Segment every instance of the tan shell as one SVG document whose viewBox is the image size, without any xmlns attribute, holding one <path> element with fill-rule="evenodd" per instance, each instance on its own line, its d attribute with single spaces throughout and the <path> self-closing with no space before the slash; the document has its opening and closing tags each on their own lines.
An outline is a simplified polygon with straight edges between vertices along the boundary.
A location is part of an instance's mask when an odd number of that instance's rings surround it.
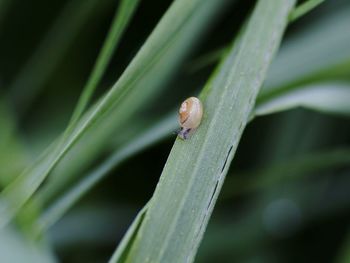
<svg viewBox="0 0 350 263">
<path fill-rule="evenodd" d="M 179 123 L 183 128 L 188 129 L 194 129 L 198 127 L 200 125 L 203 114 L 203 108 L 202 104 L 198 98 L 194 97 L 190 97 L 183 102 L 179 110 Z"/>
</svg>

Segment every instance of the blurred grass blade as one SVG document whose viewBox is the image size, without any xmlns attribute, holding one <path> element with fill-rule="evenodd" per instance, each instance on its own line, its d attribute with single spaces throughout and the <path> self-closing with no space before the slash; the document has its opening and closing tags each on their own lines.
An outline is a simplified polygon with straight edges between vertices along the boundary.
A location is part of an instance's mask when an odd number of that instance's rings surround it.
<svg viewBox="0 0 350 263">
<path fill-rule="evenodd" d="M 3 21 L 6 16 L 9 9 L 11 5 L 11 2 L 13 2 L 13 0 L 0 0 L 0 30 L 2 29 L 2 25 Z"/>
<path fill-rule="evenodd" d="M 219 48 L 210 52 L 199 57 L 194 60 L 187 66 L 189 73 L 193 73 L 207 66 L 214 64 L 223 58 L 226 53 L 230 50 L 230 47 L 226 46 Z"/>
<path fill-rule="evenodd" d="M 88 0 L 85 1 L 77 0 L 68 1 L 52 26 L 47 33 L 38 47 L 16 75 L 14 80 L 9 87 L 10 96 L 18 112 L 23 113 L 43 87 L 54 71 L 57 66 L 62 60 L 67 50 L 77 34 L 81 29 L 92 14 L 98 10 L 104 1 Z"/>
<path fill-rule="evenodd" d="M 269 70 L 267 78 L 259 95 L 259 99 L 263 100 L 273 94 L 292 86 L 296 83 L 298 85 L 305 85 L 305 82 L 318 81 L 327 78 L 329 74 L 336 75 L 337 72 L 342 72 L 344 76 L 349 76 L 350 70 L 350 49 L 347 47 L 350 42 L 350 18 L 349 14 L 350 10 L 350 6 L 345 6 L 344 8 L 338 9 L 318 18 L 315 22 L 311 23 L 300 31 L 286 40 L 278 53 Z M 332 68 L 337 68 L 336 73 Z"/>
<path fill-rule="evenodd" d="M 350 116 L 350 85 L 346 83 L 338 83 L 327 83 L 311 84 L 307 86 L 296 87 L 290 90 L 288 90 L 274 97 L 270 97 L 269 99 L 258 104 L 254 111 L 255 115 L 259 116 L 278 112 L 298 107 L 301 107 L 327 113 Z"/>
<path fill-rule="evenodd" d="M 0 96 L 0 160 L 0 188 L 4 187 L 13 180 L 20 171 L 27 165 L 29 157 L 28 157 L 23 145 L 22 144 L 18 135 L 15 131 L 15 123 L 14 119 L 4 98 Z"/>
<path fill-rule="evenodd" d="M 307 185 L 303 184 L 288 187 L 288 186 L 274 188 L 257 196 L 256 200 L 250 209 L 234 221 L 228 221 L 217 223 L 213 222 L 209 228 L 202 246 L 201 247 L 198 261 L 204 260 L 210 262 L 215 261 L 215 255 L 229 254 L 231 258 L 236 258 L 244 254 L 248 255 L 262 247 L 270 246 L 275 249 L 276 241 L 281 242 L 279 234 L 277 239 L 276 233 L 284 234 L 284 238 L 288 237 L 292 238 L 293 234 L 303 234 L 306 228 L 314 226 L 315 222 L 322 222 L 332 216 L 346 213 L 350 206 L 350 193 L 348 189 L 350 178 L 346 173 L 337 175 L 338 180 L 333 181 L 333 185 L 330 190 L 329 178 L 321 178 L 317 181 Z M 280 223 L 274 225 L 275 227 L 269 228 L 264 215 L 270 205 L 284 200 L 288 202 L 292 202 L 301 213 L 302 219 L 299 223 L 295 225 L 291 224 L 290 216 L 286 217 L 284 212 L 289 206 L 278 206 L 281 208 L 269 219 Z M 281 230 L 281 222 L 287 232 L 277 231 Z M 271 234 L 275 234 L 276 239 L 272 238 Z M 226 239 L 226 243 L 221 241 Z"/>
<path fill-rule="evenodd" d="M 291 13 L 289 21 L 292 22 L 298 19 L 306 14 L 312 10 L 325 1 L 326 0 L 307 0 L 307 1 L 301 4 L 294 9 Z"/>
<path fill-rule="evenodd" d="M 43 154 L 39 160 L 22 174 L 1 193 L 0 202 L 0 227 L 9 222 L 34 193 L 53 169 L 78 140 L 89 132 L 91 136 L 89 143 L 95 148 L 101 146 L 94 143 L 94 132 L 99 133 L 101 126 L 106 120 L 108 124 L 118 125 L 121 132 L 124 125 L 129 122 L 130 116 L 149 103 L 148 98 L 152 98 L 160 89 L 160 85 L 173 71 L 177 67 L 206 27 L 206 23 L 213 22 L 209 18 L 214 16 L 218 10 L 228 3 L 224 0 L 217 1 L 183 0 L 177 0 L 171 6 L 143 46 L 117 82 L 105 96 L 93 107 L 83 117 L 75 126 L 70 133 L 64 135 L 61 139 L 60 146 L 48 154 Z M 110 126 L 108 132 L 113 132 Z"/>
<path fill-rule="evenodd" d="M 281 182 L 285 182 L 289 180 L 296 180 L 312 174 L 323 172 L 339 167 L 350 166 L 350 149 L 335 149 L 326 151 L 309 153 L 289 159 L 286 161 L 272 165 L 262 169 L 258 169 L 254 171 L 248 172 L 243 175 L 228 178 L 225 182 L 225 188 L 227 191 L 223 192 L 223 196 L 227 198 L 244 193 L 264 189 L 262 188 L 273 186 Z"/>
<path fill-rule="evenodd" d="M 14 228 L 8 227 L 0 230 L 0 253 L 2 262 L 12 262 L 43 263 L 48 263 L 57 262 L 57 261 L 49 250 L 44 246 L 38 243 L 31 242 L 24 239 Z"/>
<path fill-rule="evenodd" d="M 347 232 L 346 237 L 345 235 L 344 241 L 339 250 L 336 257 L 336 260 L 333 261 L 336 263 L 346 263 L 350 262 L 350 229 L 348 229 Z"/>
<path fill-rule="evenodd" d="M 71 124 L 75 123 L 79 118 L 85 109 L 104 73 L 112 58 L 113 54 L 119 43 L 122 35 L 126 29 L 140 1 L 141 0 L 122 0 L 120 3 L 116 13 L 112 22 L 112 25 L 92 71 L 80 97 L 72 117 Z"/>
<path fill-rule="evenodd" d="M 193 136 L 187 141 L 177 139 L 170 154 L 141 226 L 124 262 L 192 262 L 202 237 L 219 192 L 243 130 L 246 124 L 268 67 L 279 44 L 288 19 L 288 16 L 294 5 L 294 1 L 284 0 L 267 1 L 261 0 L 257 5 L 240 39 L 220 68 L 215 77 L 202 92 L 201 97 L 204 104 L 205 113 L 201 125 Z"/>
<path fill-rule="evenodd" d="M 41 231 L 45 231 L 65 214 L 69 208 L 73 206 L 77 201 L 102 179 L 113 169 L 123 161 L 134 154 L 162 139 L 171 134 L 171 131 L 175 130 L 177 126 L 177 122 L 175 117 L 175 113 L 171 113 L 156 124 L 147 129 L 142 130 L 140 134 L 136 136 L 124 145 L 114 151 L 112 155 L 100 165 L 89 173 L 66 193 L 62 195 L 52 204 L 49 207 L 39 219 L 39 227 Z"/>
<path fill-rule="evenodd" d="M 9 183 L 13 181 L 16 177 L 30 161 L 29 155 L 26 150 L 16 131 L 15 122 L 14 118 L 4 98 L 0 97 L 0 170 L 0 190 L 4 189 Z M 21 211 L 16 218 L 16 222 L 22 232 L 26 238 L 31 239 L 30 233 L 26 227 L 28 221 L 30 220 L 34 221 L 37 210 L 34 203 L 24 211 Z"/>
<path fill-rule="evenodd" d="M 138 214 L 128 229 L 118 247 L 113 254 L 110 260 L 108 261 L 111 263 L 116 263 L 123 262 L 125 261 L 127 256 L 127 252 L 130 248 L 136 236 L 136 234 L 143 220 L 148 207 L 147 203 Z"/>
</svg>

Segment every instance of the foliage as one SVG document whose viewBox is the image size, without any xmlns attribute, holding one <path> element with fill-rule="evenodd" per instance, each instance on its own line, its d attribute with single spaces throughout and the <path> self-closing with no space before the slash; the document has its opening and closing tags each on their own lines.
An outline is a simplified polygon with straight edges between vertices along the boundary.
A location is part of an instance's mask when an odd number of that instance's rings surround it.
<svg viewBox="0 0 350 263">
<path fill-rule="evenodd" d="M 272 262 L 349 261 L 348 221 L 349 217 L 349 130 L 350 102 L 349 2 L 344 0 L 329 1 L 309 0 L 296 3 L 292 0 L 227 1 L 191 0 L 158 1 L 121 0 L 117 4 L 112 0 L 34 1 L 2 0 L 0 4 L 1 67 L 0 132 L 0 251 L 7 262 L 94 262 L 99 261 L 122 262 L 210 262 L 255 261 Z M 201 125 L 187 141 L 179 140 L 173 133 L 177 128 L 176 109 L 183 99 L 197 94 L 204 104 L 204 115 Z M 311 241 L 320 249 L 314 250 L 308 245 Z"/>
</svg>

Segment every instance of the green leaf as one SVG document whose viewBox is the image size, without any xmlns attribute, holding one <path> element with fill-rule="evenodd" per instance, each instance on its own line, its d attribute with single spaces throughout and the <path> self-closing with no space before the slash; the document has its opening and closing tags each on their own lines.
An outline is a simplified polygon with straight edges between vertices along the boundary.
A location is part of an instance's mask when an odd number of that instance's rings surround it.
<svg viewBox="0 0 350 263">
<path fill-rule="evenodd" d="M 109 63 L 112 58 L 113 54 L 119 43 L 121 37 L 126 28 L 130 21 L 138 5 L 140 0 L 124 0 L 120 2 L 118 9 L 112 22 L 112 25 L 102 48 L 92 71 L 80 97 L 77 105 L 75 109 L 72 117 L 71 124 L 74 124 L 79 118 L 85 109 L 93 93 L 101 79 Z"/>
<path fill-rule="evenodd" d="M 188 66 L 187 66 L 189 73 L 193 73 L 207 66 L 214 64 L 218 61 L 222 59 L 228 52 L 231 48 L 227 46 L 225 46 L 210 52 L 201 56 L 190 62 Z"/>
<path fill-rule="evenodd" d="M 264 188 L 273 186 L 279 183 L 288 181 L 289 180 L 297 180 L 301 178 L 305 178 L 305 176 L 329 170 L 338 167 L 350 166 L 350 149 L 335 149 L 326 151 L 303 154 L 283 162 L 260 169 L 245 173 L 239 176 L 230 177 L 226 180 L 225 185 L 226 190 L 223 194 L 224 198 L 229 198 L 235 195 L 263 189 Z"/>
<path fill-rule="evenodd" d="M 301 4 L 294 9 L 291 13 L 290 18 L 290 22 L 292 22 L 298 19 L 306 14 L 315 8 L 319 5 L 325 1 L 323 0 L 309 0 Z"/>
<path fill-rule="evenodd" d="M 330 190 L 329 178 L 322 178 L 307 185 L 304 183 L 292 186 L 276 187 L 252 198 L 254 202 L 247 211 L 243 211 L 236 220 L 226 220 L 217 222 L 213 221 L 207 232 L 199 253 L 198 262 L 205 260 L 210 262 L 215 260 L 215 255 L 229 255 L 230 258 L 241 258 L 242 255 L 248 255 L 262 247 L 271 246 L 274 250 L 276 242 L 281 242 L 280 237 L 291 237 L 293 233 L 303 233 L 308 226 L 313 227 L 316 222 L 322 222 L 331 216 L 339 215 L 345 213 L 350 208 L 350 195 L 347 187 L 350 181 L 345 171 L 342 175 L 337 173 L 337 180 L 333 182 L 332 190 Z M 266 212 L 272 207 L 276 207 L 276 203 L 280 209 L 275 209 L 275 213 L 271 214 Z M 293 215 L 302 216 L 301 221 Z M 293 212 L 286 214 L 285 211 Z M 271 238 L 275 237 L 279 239 Z"/>
<path fill-rule="evenodd" d="M 350 116 L 350 85 L 346 83 L 327 83 L 311 84 L 306 86 L 296 87 L 290 90 L 288 90 L 274 97 L 272 97 L 258 104 L 254 111 L 255 116 L 259 116 L 278 112 L 298 107 L 308 108 L 317 111 L 334 114 Z"/>
<path fill-rule="evenodd" d="M 140 227 L 143 220 L 148 207 L 147 203 L 140 212 L 139 212 L 129 228 L 128 229 L 121 242 L 118 246 L 118 247 L 113 254 L 109 262 L 112 263 L 122 262 L 126 259 L 128 250 L 129 250 L 136 237 L 136 234 Z"/>
<path fill-rule="evenodd" d="M 53 255 L 51 254 L 50 250 L 38 243 L 31 242 L 25 239 L 13 228 L 8 227 L 0 230 L 0 250 L 1 258 L 3 262 L 17 262 L 40 263 L 46 263 L 57 262 Z"/>
<path fill-rule="evenodd" d="M 205 111 L 201 126 L 189 140 L 185 141 L 177 139 L 171 152 L 145 216 L 125 262 L 192 262 L 194 258 L 219 192 L 243 130 L 246 124 L 268 67 L 279 44 L 286 25 L 289 13 L 294 5 L 294 1 L 267 1 L 261 0 L 257 5 L 242 36 L 222 65 L 214 79 L 207 85 L 201 96 Z"/>
<path fill-rule="evenodd" d="M 9 109 L 8 104 L 6 103 L 4 98 L 0 96 L 0 157 L 0 185 L 2 189 L 4 187 L 12 181 L 15 177 L 27 164 L 29 159 L 26 152 L 16 131 L 15 130 L 15 124 L 14 117 Z"/>
<path fill-rule="evenodd" d="M 94 132 L 98 133 L 103 123 L 114 119 L 112 123 L 118 127 L 120 132 L 123 132 L 123 127 L 129 122 L 130 118 L 137 110 L 141 111 L 142 107 L 147 106 L 149 102 L 148 98 L 152 98 L 160 89 L 163 82 L 173 73 L 198 38 L 206 27 L 206 23 L 211 22 L 209 18 L 215 15 L 219 9 L 227 2 L 223 0 L 217 1 L 177 0 L 170 8 L 151 35 L 117 82 L 112 88 L 95 106 L 90 109 L 74 127 L 71 132 L 60 138 L 59 146 L 55 150 L 44 153 L 33 166 L 29 168 L 2 192 L 0 198 L 0 226 L 4 225 L 15 215 L 34 193 L 49 174 L 71 148 L 85 135 L 90 134 L 92 139 L 89 143 L 96 147 L 100 145 L 93 145 L 94 139 Z M 109 129 L 110 133 L 117 131 Z"/>
<path fill-rule="evenodd" d="M 14 1 L 8 0 L 0 0 L 0 29 L 1 29 L 4 18 L 5 18 L 8 11 L 11 5 L 11 3 Z"/>
<path fill-rule="evenodd" d="M 337 255 L 336 260 L 334 260 L 334 262 L 339 263 L 345 263 L 349 262 L 350 258 L 350 231 L 348 228 L 343 244 L 342 244 L 340 249 Z"/>
<path fill-rule="evenodd" d="M 328 13 L 308 25 L 297 33 L 286 40 L 272 64 L 269 70 L 264 86 L 259 95 L 259 100 L 263 100 L 269 96 L 294 86 L 306 85 L 312 82 L 319 82 L 326 79 L 332 79 L 349 76 L 350 68 L 350 50 L 347 45 L 350 41 L 350 18 L 349 14 L 350 8 L 347 6 Z"/>
<path fill-rule="evenodd" d="M 68 209 L 72 207 L 77 201 L 101 180 L 113 169 L 122 162 L 129 157 L 145 148 L 170 135 L 177 127 L 177 123 L 174 112 L 170 114 L 150 127 L 143 130 L 136 136 L 128 141 L 122 146 L 114 151 L 109 158 L 108 158 L 89 173 L 80 181 L 69 190 L 58 198 L 56 201 L 47 208 L 40 218 L 38 223 L 41 231 L 47 230 L 52 225 L 66 213 Z"/>
<path fill-rule="evenodd" d="M 78 32 L 82 29 L 87 20 L 90 18 L 93 13 L 99 10 L 101 6 L 106 5 L 106 1 L 87 0 L 85 1 L 77 0 L 68 1 L 59 15 L 37 48 L 30 57 L 17 74 L 15 79 L 8 88 L 10 93 L 11 98 L 16 105 L 16 109 L 22 113 L 28 108 L 30 104 L 38 94 L 63 58 Z"/>
</svg>

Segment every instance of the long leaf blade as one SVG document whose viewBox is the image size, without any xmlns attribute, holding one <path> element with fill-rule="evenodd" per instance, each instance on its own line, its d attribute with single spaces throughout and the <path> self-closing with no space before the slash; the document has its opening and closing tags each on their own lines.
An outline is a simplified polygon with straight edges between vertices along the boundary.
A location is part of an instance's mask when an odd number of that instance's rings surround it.
<svg viewBox="0 0 350 263">
<path fill-rule="evenodd" d="M 276 50 L 287 22 L 289 13 L 293 6 L 295 1 L 285 1 L 259 1 L 257 6 L 237 47 L 232 51 L 220 70 L 216 78 L 207 86 L 202 95 L 205 110 L 205 114 L 201 125 L 192 138 L 187 141 L 177 140 L 170 154 L 155 192 L 150 202 L 148 210 L 125 262 L 192 262 L 200 242 L 228 168 L 238 144 L 243 129 L 248 121 L 249 115 L 265 75 L 268 66 Z"/>
<path fill-rule="evenodd" d="M 77 121 L 85 109 L 92 95 L 103 75 L 110 61 L 115 50 L 119 43 L 121 37 L 126 28 L 130 21 L 138 5 L 140 0 L 123 0 L 120 4 L 118 9 L 112 22 L 112 25 L 106 39 L 92 71 L 75 109 L 72 118 L 71 122 L 73 125 L 75 121 Z"/>
<path fill-rule="evenodd" d="M 18 111 L 19 109 L 21 113 L 28 109 L 29 105 L 40 92 L 46 82 L 53 73 L 55 69 L 62 60 L 74 39 L 74 38 L 94 12 L 100 9 L 100 6 L 108 4 L 108 2 L 89 0 L 85 1 L 76 0 L 67 2 L 62 11 L 57 18 L 48 32 L 44 37 L 41 43 L 28 60 L 19 71 L 14 81 L 10 84 L 9 89 L 10 97 L 14 102 Z"/>
<path fill-rule="evenodd" d="M 98 166 L 90 172 L 80 181 L 64 194 L 62 195 L 53 203 L 49 207 L 41 216 L 39 222 L 39 226 L 41 230 L 46 230 L 65 214 L 79 199 L 101 180 L 114 168 L 123 161 L 132 155 L 138 152 L 169 135 L 171 131 L 176 129 L 177 123 L 174 118 L 174 114 L 170 114 L 156 124 L 143 131 L 132 140 L 113 152 L 113 154 Z"/>
<path fill-rule="evenodd" d="M 350 85 L 346 83 L 325 83 L 313 84 L 295 88 L 286 91 L 277 96 L 271 97 L 258 105 L 254 111 L 255 115 L 264 115 L 278 112 L 298 107 L 306 108 L 322 112 L 347 116 L 350 116 Z"/>
</svg>

